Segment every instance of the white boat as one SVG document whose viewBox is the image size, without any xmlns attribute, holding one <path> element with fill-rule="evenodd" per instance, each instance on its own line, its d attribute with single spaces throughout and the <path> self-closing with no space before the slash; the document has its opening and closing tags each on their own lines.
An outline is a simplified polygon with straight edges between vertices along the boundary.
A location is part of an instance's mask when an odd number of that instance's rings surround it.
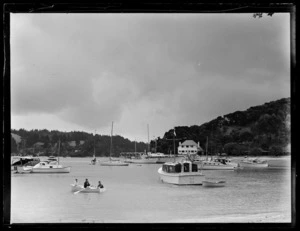
<svg viewBox="0 0 300 231">
<path fill-rule="evenodd" d="M 255 159 L 251 159 L 247 158 L 248 159 L 242 160 L 243 161 L 239 162 L 239 166 L 243 168 L 267 168 L 269 165 L 267 161 L 265 160 L 263 161 L 256 158 Z"/>
<path fill-rule="evenodd" d="M 77 185 L 71 184 L 71 191 L 75 193 L 101 193 L 106 191 L 106 188 L 101 188 L 89 186 L 85 188 L 81 185 Z"/>
<path fill-rule="evenodd" d="M 31 173 L 32 171 L 33 166 L 17 166 L 16 174 L 17 173 Z"/>
<path fill-rule="evenodd" d="M 201 161 L 194 161 L 196 162 L 193 162 L 197 164 L 199 169 L 202 170 L 234 170 L 236 167 L 232 165 L 230 165 L 224 164 L 218 161 L 212 160 L 205 160 Z"/>
<path fill-rule="evenodd" d="M 69 173 L 71 169 L 71 167 L 65 167 L 61 165 L 56 161 L 51 161 L 53 162 L 47 161 L 42 161 L 36 165 L 32 167 L 32 173 Z"/>
<path fill-rule="evenodd" d="M 130 158 L 125 159 L 124 163 L 125 162 L 127 163 L 142 164 L 156 164 L 158 159 L 157 157 L 145 154 L 141 155 L 142 154 L 135 154 L 137 155 L 133 156 Z"/>
<path fill-rule="evenodd" d="M 111 156 L 112 150 L 112 144 L 113 128 L 113 123 L 112 121 L 111 137 L 110 152 L 110 154 L 109 161 L 100 162 L 100 165 L 103 166 L 128 166 L 129 164 L 122 161 L 118 159 L 117 160 L 112 158 Z"/>
<path fill-rule="evenodd" d="M 214 160 L 217 161 L 226 165 L 235 167 L 236 169 L 239 165 L 240 164 L 231 161 L 231 159 L 224 157 L 218 157 Z"/>
<path fill-rule="evenodd" d="M 203 186 L 206 187 L 224 187 L 226 183 L 226 181 L 222 180 L 207 180 L 207 179 L 203 181 Z"/>
<path fill-rule="evenodd" d="M 163 164 L 161 168 L 158 169 L 158 173 L 159 173 L 161 181 L 167 183 L 179 185 L 202 185 L 203 180 L 205 180 L 205 176 L 200 171 L 199 173 L 197 165 L 189 161 L 185 161 L 187 160 L 180 162 L 168 162 Z"/>
<path fill-rule="evenodd" d="M 57 161 L 45 160 L 47 161 L 42 161 L 34 166 L 33 165 L 31 173 L 69 173 L 71 169 L 71 167 L 65 167 L 59 164 L 59 157 Z M 59 156 L 60 148 L 60 140 L 59 143 L 58 154 Z"/>
</svg>

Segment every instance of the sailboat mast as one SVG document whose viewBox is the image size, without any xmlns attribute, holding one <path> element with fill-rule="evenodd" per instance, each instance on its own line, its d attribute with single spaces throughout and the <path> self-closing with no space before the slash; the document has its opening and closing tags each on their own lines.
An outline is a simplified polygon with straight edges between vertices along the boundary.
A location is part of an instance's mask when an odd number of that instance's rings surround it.
<svg viewBox="0 0 300 231">
<path fill-rule="evenodd" d="M 58 162 L 57 162 L 59 166 L 59 161 L 60 147 L 60 140 L 59 138 L 58 147 Z"/>
<path fill-rule="evenodd" d="M 208 157 L 207 156 L 208 152 L 207 154 L 208 150 L 208 136 L 207 136 L 206 149 L 206 161 Z"/>
<path fill-rule="evenodd" d="M 147 128 L 148 136 L 148 149 L 146 154 L 148 154 L 149 150 L 149 144 L 150 146 L 149 139 L 149 124 L 147 124 Z"/>
<path fill-rule="evenodd" d="M 94 159 L 95 157 L 95 142 L 96 130 L 95 130 L 94 143 Z"/>
<path fill-rule="evenodd" d="M 111 159 L 112 147 L 112 143 L 113 129 L 113 123 L 112 121 L 111 135 L 111 139 L 110 152 L 110 161 Z"/>
</svg>

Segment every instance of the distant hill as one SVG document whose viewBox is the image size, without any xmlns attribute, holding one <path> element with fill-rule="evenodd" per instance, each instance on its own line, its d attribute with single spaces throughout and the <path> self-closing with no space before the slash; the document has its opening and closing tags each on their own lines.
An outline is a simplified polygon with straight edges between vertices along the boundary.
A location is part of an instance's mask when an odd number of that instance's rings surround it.
<svg viewBox="0 0 300 231">
<path fill-rule="evenodd" d="M 262 105 L 251 107 L 244 111 L 238 111 L 222 116 L 220 116 L 208 122 L 201 125 L 187 126 L 179 126 L 175 127 L 176 135 L 176 148 L 179 142 L 189 139 L 199 142 L 201 147 L 206 151 L 206 143 L 208 139 L 207 149 L 209 154 L 226 153 L 230 155 L 281 155 L 286 154 L 290 151 L 286 148 L 290 146 L 290 98 L 284 98 L 279 100 L 266 103 Z M 158 138 L 157 143 L 157 152 L 171 153 L 173 149 L 173 128 L 165 133 L 163 138 Z M 154 147 L 154 141 L 151 141 L 151 147 Z"/>
<path fill-rule="evenodd" d="M 110 136 L 104 135 L 94 135 L 89 133 L 76 131 L 70 132 L 63 132 L 55 130 L 49 131 L 47 129 L 39 130 L 36 129 L 28 131 L 24 129 L 15 130 L 13 128 L 11 131 L 12 136 L 11 147 L 12 152 L 16 153 L 17 152 L 25 154 L 37 154 L 49 156 L 57 153 L 58 146 L 57 144 L 60 139 L 61 143 L 61 147 L 60 151 L 62 156 L 72 156 L 76 157 L 93 156 L 94 152 L 94 147 L 96 156 L 109 156 L 110 148 Z M 134 142 L 121 136 L 115 135 L 117 136 L 113 136 L 113 143 L 114 143 L 112 151 L 114 156 L 118 156 L 122 152 L 133 152 L 135 146 Z M 139 152 L 143 152 L 147 148 L 147 144 L 142 142 L 136 142 L 136 150 Z M 23 144 L 19 148 L 15 139 L 19 140 L 21 137 L 24 141 Z M 39 143 L 43 145 L 35 145 Z"/>
</svg>

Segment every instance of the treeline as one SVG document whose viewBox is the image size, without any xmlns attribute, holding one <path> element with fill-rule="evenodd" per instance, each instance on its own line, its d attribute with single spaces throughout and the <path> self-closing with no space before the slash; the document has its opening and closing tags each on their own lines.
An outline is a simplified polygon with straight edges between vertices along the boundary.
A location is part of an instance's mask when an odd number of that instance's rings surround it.
<svg viewBox="0 0 300 231">
<path fill-rule="evenodd" d="M 47 129 L 39 130 L 37 129 L 28 131 L 24 129 L 20 129 L 18 130 L 12 129 L 10 133 L 20 136 L 22 141 L 18 144 L 11 135 L 11 153 L 30 154 L 36 154 L 49 156 L 50 155 L 57 155 L 58 151 L 58 141 L 60 141 L 60 156 L 71 156 L 76 157 L 93 156 L 95 151 L 96 156 L 109 156 L 110 150 L 111 136 L 95 134 L 79 131 L 67 132 L 63 132 L 55 130 L 48 131 Z M 113 136 L 112 156 L 118 156 L 122 152 L 134 151 L 135 147 L 135 143 L 121 136 L 115 135 L 117 136 Z M 136 142 L 136 150 L 139 152 L 143 152 L 147 148 L 147 144 L 140 142 Z"/>
<path fill-rule="evenodd" d="M 290 98 L 284 98 L 279 100 L 270 102 L 259 106 L 251 107 L 245 111 L 238 111 L 222 116 L 220 116 L 213 120 L 200 126 L 195 125 L 190 127 L 184 126 L 175 127 L 175 146 L 178 147 L 179 143 L 189 139 L 199 142 L 204 152 L 207 150 L 209 154 L 226 153 L 230 155 L 283 155 L 288 154 L 287 146 L 290 144 Z M 163 138 L 158 138 L 156 143 L 151 140 L 151 147 L 157 146 L 157 152 L 169 153 L 173 153 L 173 146 L 174 130 L 172 129 L 165 133 Z"/>
</svg>

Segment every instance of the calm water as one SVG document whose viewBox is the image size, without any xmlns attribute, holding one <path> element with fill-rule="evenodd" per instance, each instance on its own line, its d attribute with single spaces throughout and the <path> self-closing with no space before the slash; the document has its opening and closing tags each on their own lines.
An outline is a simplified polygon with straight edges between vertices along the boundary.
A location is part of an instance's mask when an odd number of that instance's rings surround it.
<svg viewBox="0 0 300 231">
<path fill-rule="evenodd" d="M 233 171 L 224 170 L 210 171 L 203 171 L 207 177 L 221 177 L 226 179 L 226 186 L 221 188 L 207 188 L 200 186 L 178 186 L 161 183 L 157 171 L 161 164 L 141 165 L 134 164 L 127 166 L 111 166 L 89 165 L 90 158 L 61 158 L 60 163 L 66 166 L 72 166 L 71 173 L 63 174 L 12 174 L 11 189 L 11 223 L 57 223 L 61 222 L 74 223 L 90 222 L 101 223 L 122 223 L 126 222 L 135 223 L 179 222 L 207 218 L 207 223 L 211 217 L 226 215 L 244 215 L 262 213 L 277 213 L 291 217 L 291 181 L 289 163 L 286 159 L 270 161 L 271 167 L 267 169 L 253 170 L 240 169 Z M 83 183 L 86 178 L 95 186 L 100 179 L 107 189 L 103 194 L 90 194 L 80 193 L 73 195 L 70 185 L 75 178 L 79 178 L 79 183 Z M 226 219 L 222 222 L 226 223 Z"/>
</svg>

